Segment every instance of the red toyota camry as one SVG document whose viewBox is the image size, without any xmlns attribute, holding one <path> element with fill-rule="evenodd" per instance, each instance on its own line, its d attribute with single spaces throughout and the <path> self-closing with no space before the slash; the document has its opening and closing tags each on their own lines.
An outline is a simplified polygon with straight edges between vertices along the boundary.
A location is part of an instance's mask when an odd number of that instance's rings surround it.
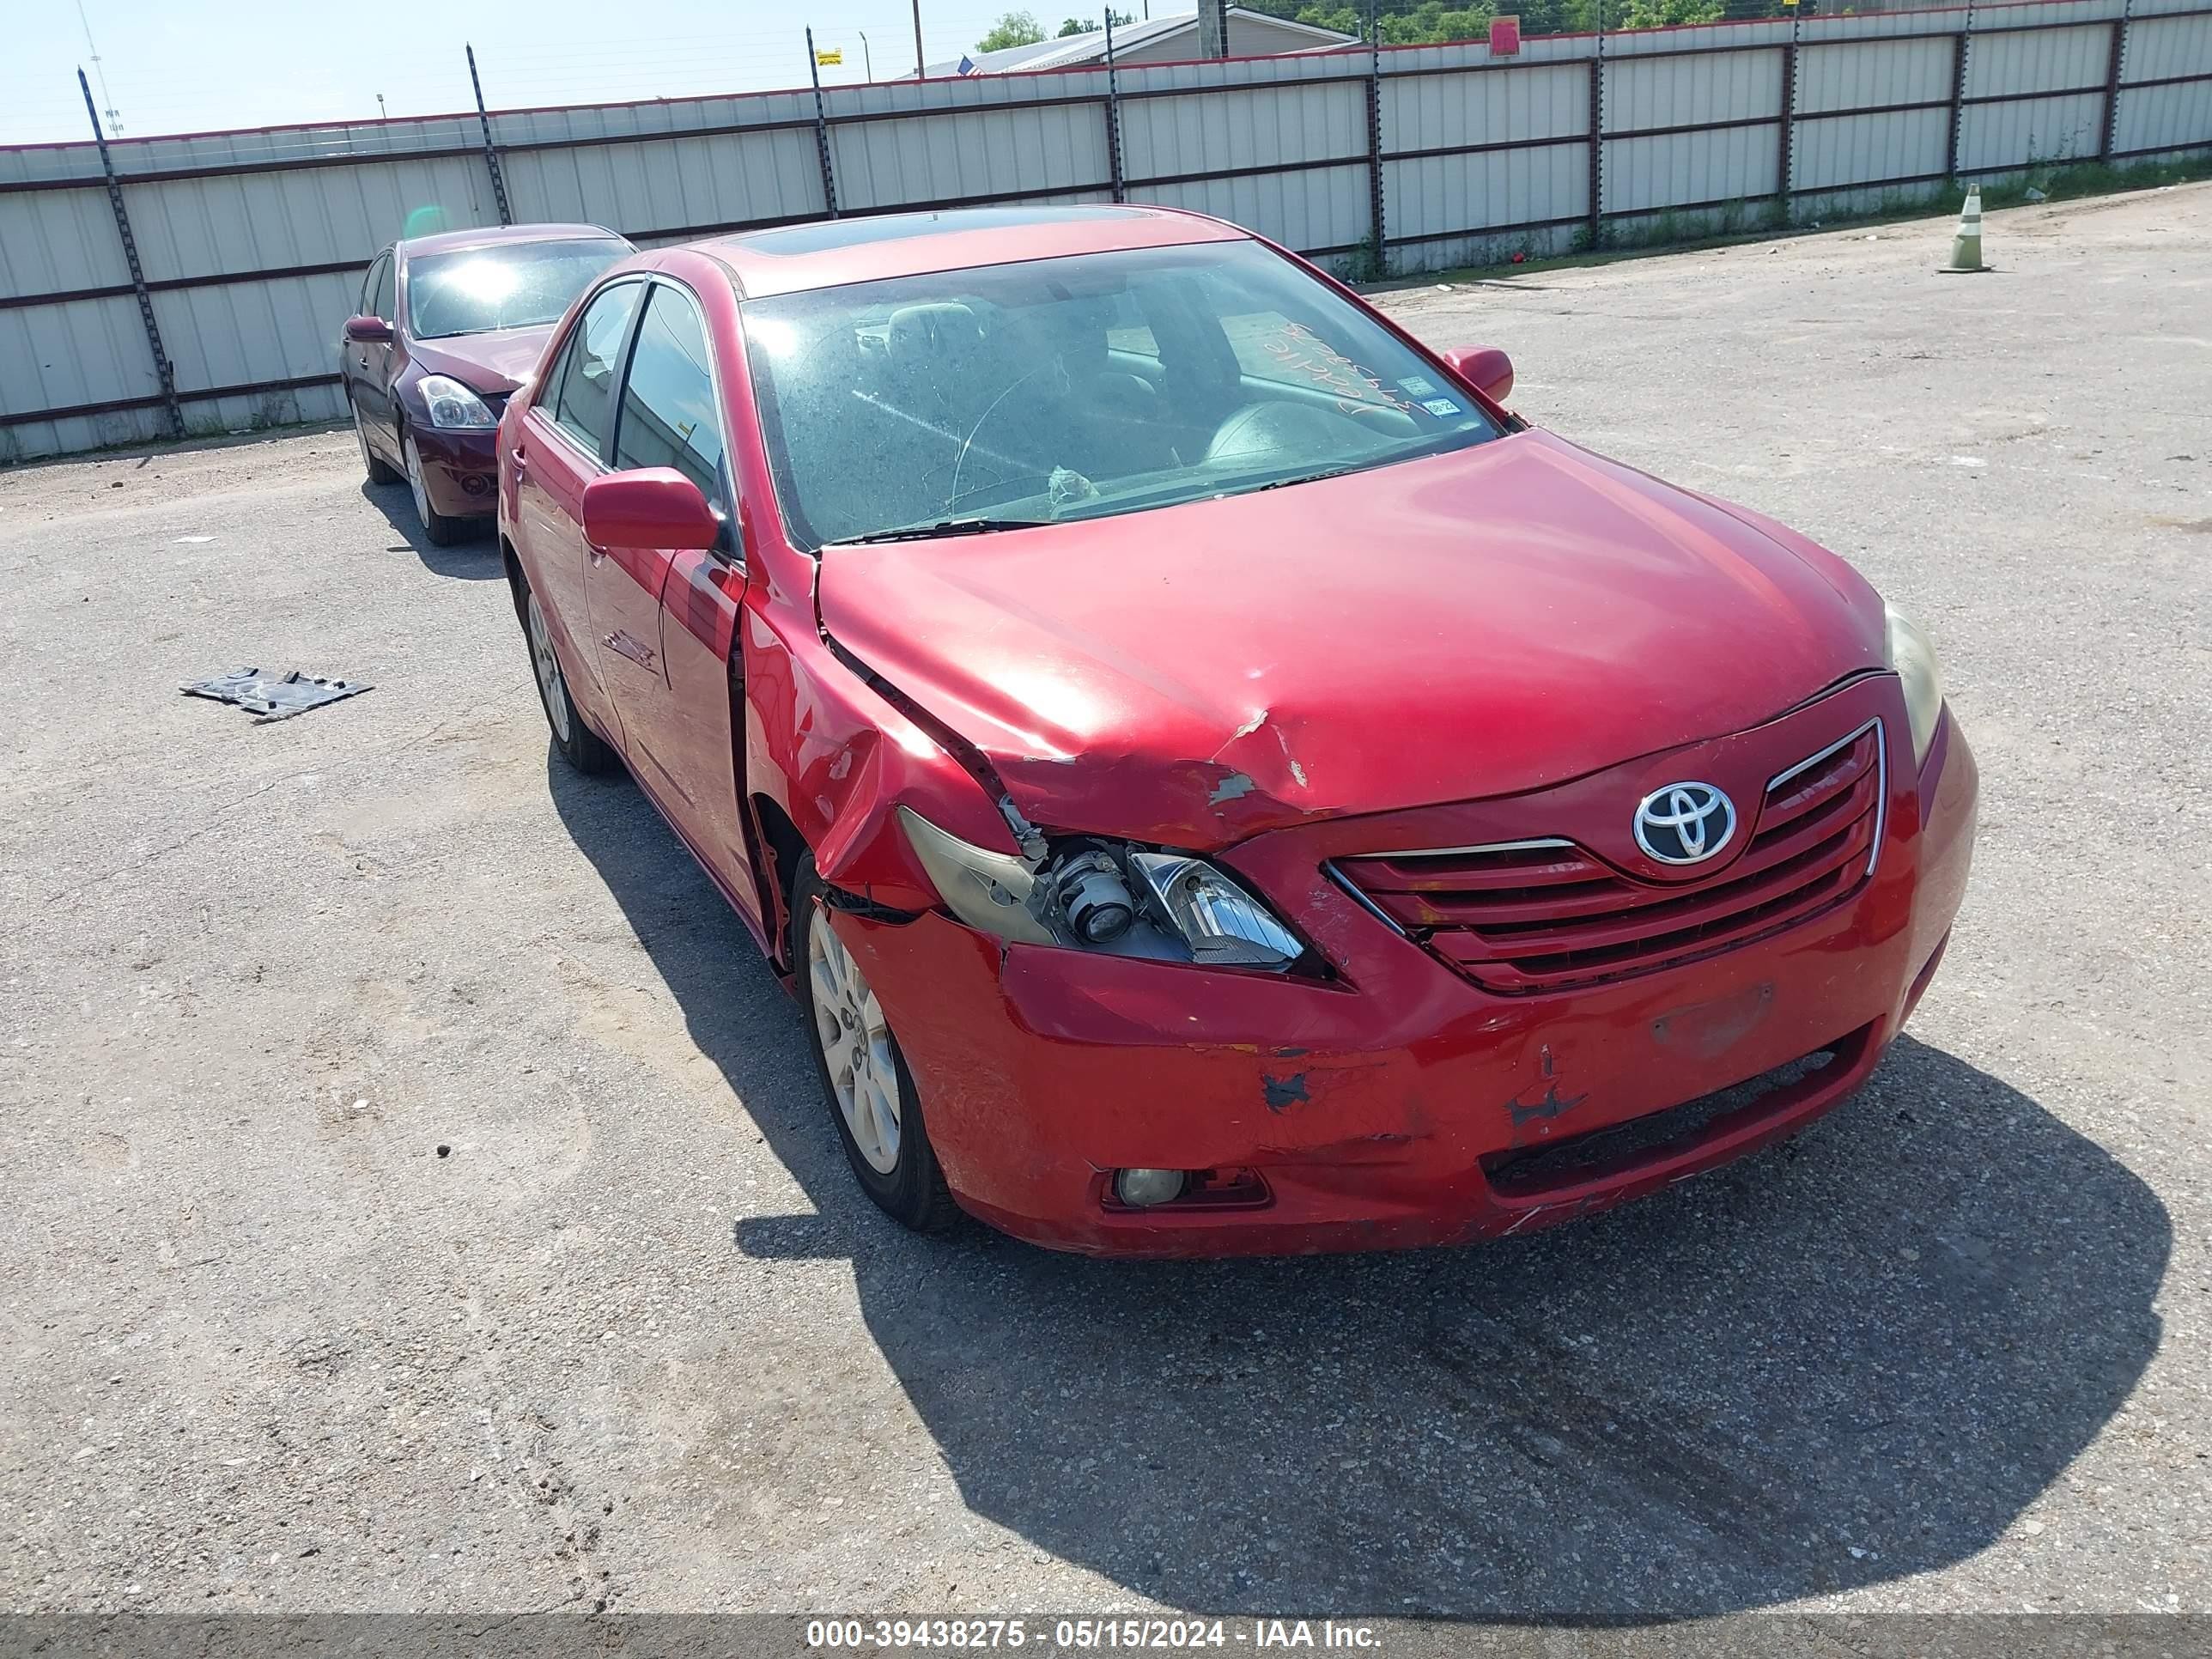
<svg viewBox="0 0 2212 1659">
<path fill-rule="evenodd" d="M 1286 1252 L 1426 1244 L 1532 1230 L 1676 1182 L 1804 1126 L 1864 1081 L 1934 975 L 1967 878 L 1977 780 L 1925 635 L 1842 562 L 1771 520 L 1654 480 L 1527 425 L 1506 409 L 1512 370 L 1498 350 L 1432 352 L 1303 262 L 1232 226 L 1180 211 L 1087 207 L 981 210 L 805 225 L 635 255 L 571 308 L 501 423 L 499 523 L 508 573 L 556 747 L 586 771 L 623 761 L 792 982 L 816 1046 L 830 1121 L 868 1194 L 902 1223 L 932 1229 L 964 1211 L 1038 1244 L 1108 1255 Z"/>
</svg>

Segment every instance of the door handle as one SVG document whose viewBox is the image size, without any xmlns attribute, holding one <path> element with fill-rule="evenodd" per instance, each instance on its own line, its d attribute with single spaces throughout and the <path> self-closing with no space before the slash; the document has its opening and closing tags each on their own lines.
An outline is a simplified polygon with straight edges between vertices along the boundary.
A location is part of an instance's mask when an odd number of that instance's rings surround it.
<svg viewBox="0 0 2212 1659">
<path fill-rule="evenodd" d="M 520 472 L 526 469 L 527 461 L 526 453 L 519 447 L 509 451 L 509 459 L 515 470 Z"/>
<path fill-rule="evenodd" d="M 357 365 L 365 369 L 369 366 L 368 359 L 365 355 L 357 358 Z"/>
</svg>

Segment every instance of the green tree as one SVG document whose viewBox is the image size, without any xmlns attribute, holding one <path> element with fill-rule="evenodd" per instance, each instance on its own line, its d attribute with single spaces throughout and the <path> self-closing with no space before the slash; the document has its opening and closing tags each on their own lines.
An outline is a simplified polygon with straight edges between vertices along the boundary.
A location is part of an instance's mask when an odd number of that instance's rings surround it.
<svg viewBox="0 0 2212 1659">
<path fill-rule="evenodd" d="M 1064 38 L 1085 33 L 1096 29 L 1098 26 L 1095 21 L 1087 21 L 1071 17 L 1063 21 L 1057 32 L 1057 37 Z"/>
<path fill-rule="evenodd" d="M 1726 15 L 1762 15 L 1728 4 L 1726 0 L 1626 0 L 1608 20 L 1608 26 L 1624 28 L 1646 28 L 1682 24 L 1718 21 Z"/>
<path fill-rule="evenodd" d="M 975 50 L 987 52 L 1039 43 L 1046 39 L 1045 33 L 1032 11 L 1008 11 L 1001 15 L 992 27 L 976 44 Z"/>
</svg>

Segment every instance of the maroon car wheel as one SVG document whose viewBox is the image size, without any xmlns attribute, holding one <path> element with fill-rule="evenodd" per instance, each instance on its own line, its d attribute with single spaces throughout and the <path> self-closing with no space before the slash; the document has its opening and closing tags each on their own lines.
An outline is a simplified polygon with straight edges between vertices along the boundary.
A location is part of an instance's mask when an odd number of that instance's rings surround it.
<svg viewBox="0 0 2212 1659">
<path fill-rule="evenodd" d="M 367 478 L 371 484 L 383 485 L 398 482 L 401 475 L 375 453 L 368 439 L 366 426 L 357 406 L 352 408 L 353 422 Z"/>
<path fill-rule="evenodd" d="M 474 532 L 471 520 L 442 515 L 431 505 L 422 459 L 412 434 L 402 429 L 402 448 L 405 464 L 405 474 L 419 520 L 428 539 L 435 546 L 448 546 L 468 538 Z"/>
</svg>

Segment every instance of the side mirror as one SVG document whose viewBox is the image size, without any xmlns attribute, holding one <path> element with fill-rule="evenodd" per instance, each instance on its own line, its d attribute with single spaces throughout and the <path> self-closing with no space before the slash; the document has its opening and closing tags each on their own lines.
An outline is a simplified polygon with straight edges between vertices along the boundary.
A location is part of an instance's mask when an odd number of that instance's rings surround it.
<svg viewBox="0 0 2212 1659">
<path fill-rule="evenodd" d="M 394 337 L 390 323 L 374 316 L 363 314 L 351 317 L 345 322 L 343 332 L 347 340 L 357 343 L 389 343 Z"/>
<path fill-rule="evenodd" d="M 1511 392 L 1515 381 L 1515 372 L 1510 358 L 1503 349 L 1492 347 L 1457 347 L 1442 352 L 1444 361 L 1464 380 L 1493 402 L 1502 405 Z"/>
<path fill-rule="evenodd" d="M 702 493 L 690 479 L 672 467 L 651 467 L 601 475 L 586 485 L 581 503 L 584 538 L 595 548 L 631 547 L 675 550 L 708 550 L 719 544 L 721 525 Z"/>
</svg>

